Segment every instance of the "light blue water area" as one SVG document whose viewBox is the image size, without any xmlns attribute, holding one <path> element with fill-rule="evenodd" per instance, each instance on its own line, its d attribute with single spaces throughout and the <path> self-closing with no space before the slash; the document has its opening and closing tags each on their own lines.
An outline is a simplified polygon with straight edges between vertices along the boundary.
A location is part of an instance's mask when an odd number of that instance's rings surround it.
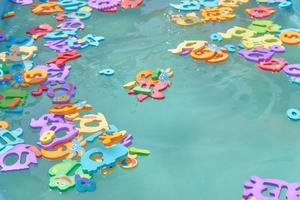
<svg viewBox="0 0 300 200">
<path fill-rule="evenodd" d="M 299 108 L 300 91 L 298 86 L 290 84 L 284 73 L 272 73 L 260 70 L 253 63 L 247 62 L 236 54 L 231 56 L 227 62 L 215 65 L 195 61 L 190 58 L 170 54 L 167 50 L 175 47 L 184 40 L 208 40 L 211 33 L 226 30 L 234 25 L 247 26 L 251 21 L 244 13 L 244 9 L 255 5 L 254 1 L 237 9 L 237 19 L 223 23 L 207 24 L 186 28 L 180 27 L 170 21 L 170 15 L 178 12 L 171 9 L 168 4 L 178 2 L 174 0 L 146 0 L 140 8 L 126 11 L 122 10 L 115 14 L 98 13 L 94 11 L 92 17 L 86 21 L 86 29 L 80 34 L 92 33 L 106 38 L 99 48 L 91 48 L 81 51 L 82 58 L 71 62 L 72 68 L 69 81 L 77 85 L 77 99 L 87 100 L 94 108 L 94 112 L 102 112 L 110 123 L 133 134 L 135 146 L 151 149 L 151 157 L 139 157 L 139 165 L 136 169 L 129 171 L 118 170 L 113 174 L 104 177 L 97 173 L 94 179 L 97 184 L 97 192 L 80 194 L 74 190 L 62 194 L 57 191 L 51 191 L 48 186 L 48 170 L 55 162 L 40 159 L 38 165 L 28 171 L 0 174 L 0 199 L 98 199 L 113 200 L 117 199 L 170 200 L 195 199 L 206 200 L 241 199 L 243 183 L 253 175 L 283 179 L 290 182 L 300 182 L 298 174 L 300 159 L 298 155 L 300 151 L 300 123 L 289 121 L 285 113 L 287 109 L 292 107 Z M 159 67 L 171 67 L 175 73 L 172 86 L 165 93 L 166 99 L 161 101 L 149 100 L 139 103 L 122 88 L 123 84 L 133 80 L 136 73 L 143 69 L 153 69 Z M 45 96 L 36 98 L 30 97 L 23 114 L 1 114 L 1 120 L 8 120 L 13 128 L 23 127 L 24 137 L 27 143 L 37 143 L 38 133 L 29 128 L 29 121 L 47 112 L 50 102 L 49 97 Z M 4 26 L 9 35 L 22 35 L 31 26 L 43 23 L 56 24 L 53 17 L 31 15 L 30 6 L 15 6 L 16 17 L 5 21 Z M 292 11 L 279 10 L 271 19 L 285 27 L 299 27 L 300 23 Z M 41 64 L 54 57 L 54 53 L 41 46 L 43 41 L 39 41 L 39 53 L 34 63 Z M 287 47 L 287 52 L 282 56 L 292 63 L 299 63 L 299 47 Z M 114 76 L 108 77 L 98 75 L 98 71 L 105 68 L 113 68 L 116 72 Z"/>
</svg>

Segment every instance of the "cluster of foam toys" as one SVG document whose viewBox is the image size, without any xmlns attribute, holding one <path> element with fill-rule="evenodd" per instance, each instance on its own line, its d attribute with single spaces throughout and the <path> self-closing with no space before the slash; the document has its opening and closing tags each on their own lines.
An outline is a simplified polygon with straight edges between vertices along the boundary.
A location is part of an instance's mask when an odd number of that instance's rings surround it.
<svg viewBox="0 0 300 200">
<path fill-rule="evenodd" d="M 300 183 L 289 183 L 285 181 L 277 179 L 264 179 L 257 176 L 252 176 L 251 179 L 244 184 L 244 189 L 243 196 L 242 200 L 270 200 L 268 199 L 276 200 L 285 199 L 290 200 L 294 200 L 299 199 L 300 191 L 299 192 Z M 285 192 L 282 191 L 285 190 Z"/>
<path fill-rule="evenodd" d="M 229 20 L 235 18 L 234 9 L 238 7 L 243 4 L 248 2 L 248 0 L 212 0 L 208 1 L 204 0 L 184 0 L 177 4 L 170 4 L 170 6 L 180 11 L 199 11 L 201 16 L 197 16 L 196 12 L 190 12 L 192 13 L 173 15 L 171 17 L 172 21 L 181 26 L 187 26 L 185 27 L 192 26 L 198 24 L 202 24 L 210 22 L 221 22 Z"/>
<path fill-rule="evenodd" d="M 208 63 L 218 63 L 223 62 L 227 60 L 229 56 L 228 52 L 232 51 L 233 50 L 228 47 L 218 47 L 214 45 L 209 45 L 207 41 L 195 40 L 189 40 L 181 43 L 174 49 L 169 49 L 168 51 L 174 54 L 178 54 L 182 56 L 190 55 L 194 60 L 202 60 Z"/>
<path fill-rule="evenodd" d="M 92 10 L 85 1 L 75 0 L 61 0 L 32 5 L 32 13 L 39 15 L 47 15 L 54 14 L 55 20 L 61 23 L 54 29 L 50 24 L 42 24 L 29 28 L 26 33 L 30 36 L 18 37 L 7 36 L 0 28 L 0 42 L 6 43 L 7 51 L 0 53 L 0 84 L 8 87 L 0 95 L 0 108 L 10 113 L 21 113 L 28 97 L 28 87 L 32 88 L 31 93 L 32 99 L 46 93 L 53 103 L 46 114 L 31 120 L 30 127 L 39 131 L 37 145 L 25 144 L 21 137 L 23 133 L 22 129 L 9 130 L 9 124 L 5 121 L 0 121 L 0 139 L 5 142 L 0 144 L 0 172 L 24 170 L 38 163 L 38 158 L 43 158 L 49 160 L 62 160 L 49 169 L 49 188 L 65 191 L 75 187 L 78 192 L 91 192 L 96 190 L 96 184 L 91 177 L 99 170 L 104 176 L 112 173 L 118 166 L 124 169 L 132 169 L 138 165 L 137 156 L 146 156 L 150 154 L 149 150 L 132 147 L 133 136 L 125 130 L 120 130 L 115 126 L 107 122 L 105 117 L 102 113 L 86 114 L 81 114 L 94 108 L 85 101 L 79 101 L 73 100 L 76 93 L 76 84 L 66 82 L 72 66 L 68 62 L 81 57 L 80 50 L 93 46 L 97 48 L 104 37 L 88 34 L 79 38 L 77 33 L 85 28 L 84 20 L 89 18 Z M 34 59 L 37 55 L 39 49 L 33 44 L 38 40 L 45 40 L 43 45 L 58 54 L 44 65 L 34 65 Z M 113 2 L 126 8 L 137 6 L 134 1 L 117 1 L 100 0 L 95 2 L 99 4 Z M 163 84 L 167 83 L 167 79 L 172 72 L 168 70 L 158 70 L 157 75 L 164 80 Z M 12 2 L 22 5 L 29 5 L 34 3 L 30 0 L 12 0 Z M 7 163 L 6 160 L 15 156 L 19 158 L 13 163 Z M 116 8 L 108 5 L 107 9 L 100 11 L 111 12 Z M 114 72 L 102 71 L 106 76 Z M 143 1 L 136 1 L 139 6 Z M 26 154 L 25 160 L 21 157 Z M 154 80 L 158 79 L 153 74 Z"/>
<path fill-rule="evenodd" d="M 11 0 L 11 2 L 22 5 L 32 5 L 32 13 L 39 15 L 48 15 L 56 13 L 61 13 L 65 12 L 70 16 L 83 18 L 90 16 L 90 11 L 86 9 L 86 5 L 93 9 L 103 12 L 115 13 L 121 8 L 127 9 L 132 8 L 136 8 L 142 4 L 144 0 L 90 0 L 86 1 L 82 0 L 68 0 L 48 1 L 38 4 L 34 4 L 32 0 Z"/>
<path fill-rule="evenodd" d="M 157 68 L 154 70 L 143 70 L 138 73 L 135 78 L 135 81 L 130 82 L 123 85 L 123 89 L 124 88 L 128 90 L 128 94 L 132 95 L 136 95 L 136 97 L 139 102 L 143 102 L 146 99 L 150 97 L 154 99 L 160 100 L 165 98 L 165 96 L 162 91 L 166 90 L 167 88 L 171 86 L 171 82 L 170 78 L 172 78 L 174 74 L 172 70 L 169 68 L 165 69 Z"/>
</svg>

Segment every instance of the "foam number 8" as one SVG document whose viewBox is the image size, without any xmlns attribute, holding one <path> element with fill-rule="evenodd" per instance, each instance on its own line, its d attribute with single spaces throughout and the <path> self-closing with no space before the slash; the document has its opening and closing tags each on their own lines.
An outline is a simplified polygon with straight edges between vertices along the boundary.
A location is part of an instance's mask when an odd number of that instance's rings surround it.
<svg viewBox="0 0 300 200">
<path fill-rule="evenodd" d="M 53 141 L 53 140 L 55 137 L 55 132 L 50 130 L 45 132 L 40 136 L 40 139 L 39 139 L 42 144 L 48 144 Z"/>
</svg>

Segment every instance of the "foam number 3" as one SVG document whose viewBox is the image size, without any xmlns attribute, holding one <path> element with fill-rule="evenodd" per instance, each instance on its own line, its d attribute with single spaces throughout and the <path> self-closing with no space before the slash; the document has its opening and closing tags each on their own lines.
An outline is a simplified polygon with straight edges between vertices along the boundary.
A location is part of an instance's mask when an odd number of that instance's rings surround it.
<svg viewBox="0 0 300 200">
<path fill-rule="evenodd" d="M 63 160 L 62 162 L 57 164 L 50 168 L 48 172 L 50 176 L 49 183 L 49 187 L 55 189 L 53 188 L 57 188 L 61 191 L 65 191 L 75 186 L 75 175 L 78 174 L 85 177 L 90 178 L 90 175 L 86 174 L 84 174 L 81 167 L 79 162 L 71 160 Z M 74 175 L 68 174 L 75 169 L 76 169 Z"/>
<path fill-rule="evenodd" d="M 101 169 L 105 167 L 111 167 L 115 165 L 118 160 L 121 160 L 125 158 L 128 154 L 128 150 L 125 146 L 121 144 L 116 144 L 118 145 L 115 145 L 110 148 L 97 147 L 89 150 L 84 154 L 80 161 L 84 172 L 92 173 L 96 173 L 99 169 Z M 96 155 L 101 155 L 101 159 L 99 160 L 93 160 L 93 156 L 95 156 Z"/>
</svg>

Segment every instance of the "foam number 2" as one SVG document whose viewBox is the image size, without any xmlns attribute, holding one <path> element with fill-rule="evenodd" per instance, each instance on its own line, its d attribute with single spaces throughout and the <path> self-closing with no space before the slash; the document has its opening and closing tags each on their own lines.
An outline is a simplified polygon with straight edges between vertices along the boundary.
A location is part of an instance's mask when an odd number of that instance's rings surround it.
<svg viewBox="0 0 300 200">
<path fill-rule="evenodd" d="M 10 171 L 14 171 L 19 170 L 28 169 L 31 164 L 37 164 L 37 160 L 36 156 L 34 152 L 30 150 L 31 146 L 32 145 L 24 144 L 19 144 L 13 147 L 13 148 L 2 155 L 0 157 L 0 171 L 5 171 L 3 172 Z M 18 159 L 16 162 L 11 165 L 6 164 L 5 160 L 11 156 L 13 155 L 17 155 Z M 21 161 L 23 156 L 26 156 L 25 159 L 26 157 L 25 161 Z"/>
<path fill-rule="evenodd" d="M 98 147 L 88 150 L 83 156 L 80 161 L 84 172 L 92 173 L 96 173 L 98 170 L 103 168 L 104 167 L 111 167 L 115 165 L 118 160 L 122 160 L 126 157 L 128 153 L 128 149 L 123 145 L 121 144 L 117 144 L 119 145 L 115 145 L 110 148 Z M 94 160 L 91 158 L 94 156 L 96 155 L 102 155 L 101 160 L 102 161 Z"/>
<path fill-rule="evenodd" d="M 62 162 L 57 164 L 50 168 L 48 172 L 50 176 L 49 183 L 49 187 L 55 189 L 53 188 L 57 188 L 61 191 L 65 191 L 75 186 L 75 175 L 78 174 L 85 177 L 90 178 L 90 175 L 86 174 L 84 174 L 81 167 L 79 162 L 71 160 L 63 160 Z M 69 173 L 74 170 L 75 169 L 76 169 L 74 175 L 70 175 Z"/>
</svg>

